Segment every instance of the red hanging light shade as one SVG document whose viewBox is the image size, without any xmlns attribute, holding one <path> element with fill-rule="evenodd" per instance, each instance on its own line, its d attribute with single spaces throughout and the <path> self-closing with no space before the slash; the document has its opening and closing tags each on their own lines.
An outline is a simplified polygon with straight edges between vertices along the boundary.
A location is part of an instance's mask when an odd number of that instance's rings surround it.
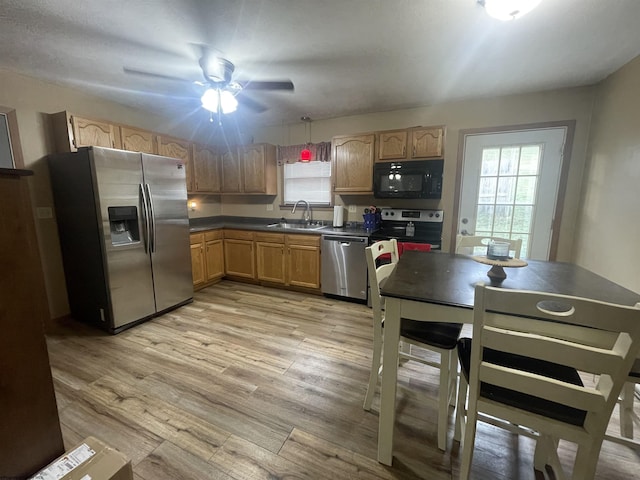
<svg viewBox="0 0 640 480">
<path fill-rule="evenodd" d="M 301 150 L 300 155 L 299 161 L 302 162 L 310 162 L 311 160 L 311 150 L 307 147 L 305 147 L 305 148 Z"/>
<path fill-rule="evenodd" d="M 299 162 L 310 162 L 312 154 L 310 149 L 311 143 L 311 118 L 308 116 L 304 116 L 300 118 L 305 124 L 305 133 L 307 129 L 307 123 L 309 126 L 309 140 L 306 146 L 301 150 L 300 155 Z"/>
</svg>

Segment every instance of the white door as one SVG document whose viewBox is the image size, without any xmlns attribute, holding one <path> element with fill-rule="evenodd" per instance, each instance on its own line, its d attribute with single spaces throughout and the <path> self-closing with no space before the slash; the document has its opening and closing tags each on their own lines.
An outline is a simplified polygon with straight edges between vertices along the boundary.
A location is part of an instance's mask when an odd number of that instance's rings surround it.
<svg viewBox="0 0 640 480">
<path fill-rule="evenodd" d="M 558 191 L 566 132 L 566 127 L 484 134 L 465 135 L 465 143 L 458 232 L 467 235 L 483 235 L 523 240 L 521 257 L 533 259 L 548 260 L 552 235 L 552 225 Z"/>
</svg>

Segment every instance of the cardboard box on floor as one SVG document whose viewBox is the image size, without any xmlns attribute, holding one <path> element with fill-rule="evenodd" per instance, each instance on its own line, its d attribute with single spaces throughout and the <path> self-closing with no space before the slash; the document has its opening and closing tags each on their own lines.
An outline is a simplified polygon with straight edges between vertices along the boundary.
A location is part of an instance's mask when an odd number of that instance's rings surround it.
<svg viewBox="0 0 640 480">
<path fill-rule="evenodd" d="M 74 447 L 36 474 L 29 480 L 133 480 L 133 474 L 130 461 L 121 453 L 93 437 L 89 437 Z"/>
</svg>

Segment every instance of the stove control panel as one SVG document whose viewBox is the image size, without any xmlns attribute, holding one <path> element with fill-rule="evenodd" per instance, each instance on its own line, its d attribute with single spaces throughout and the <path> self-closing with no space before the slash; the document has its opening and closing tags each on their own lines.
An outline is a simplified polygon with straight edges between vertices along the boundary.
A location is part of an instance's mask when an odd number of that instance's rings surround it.
<svg viewBox="0 0 640 480">
<path fill-rule="evenodd" d="M 422 222 L 443 223 L 443 210 L 432 210 L 410 209 L 402 209 L 382 208 L 381 215 L 382 220 L 412 222 Z"/>
</svg>

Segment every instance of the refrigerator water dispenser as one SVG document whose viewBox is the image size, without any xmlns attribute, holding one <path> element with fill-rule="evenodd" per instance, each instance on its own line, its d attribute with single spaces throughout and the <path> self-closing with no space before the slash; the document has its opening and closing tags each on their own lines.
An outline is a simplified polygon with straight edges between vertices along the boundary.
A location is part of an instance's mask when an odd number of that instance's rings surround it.
<svg viewBox="0 0 640 480">
<path fill-rule="evenodd" d="M 124 206 L 122 207 L 108 207 L 108 211 L 111 237 L 111 242 L 113 246 L 132 244 L 140 241 L 140 235 L 138 225 L 137 206 Z"/>
</svg>

